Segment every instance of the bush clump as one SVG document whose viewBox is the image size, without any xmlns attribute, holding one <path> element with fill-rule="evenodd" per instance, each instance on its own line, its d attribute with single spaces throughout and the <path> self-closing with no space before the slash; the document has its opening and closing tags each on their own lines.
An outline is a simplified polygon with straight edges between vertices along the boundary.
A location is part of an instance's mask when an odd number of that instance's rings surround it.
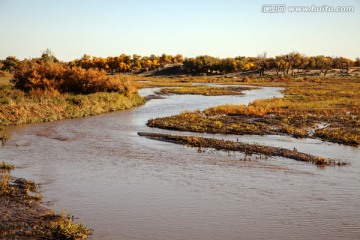
<svg viewBox="0 0 360 240">
<path fill-rule="evenodd" d="M 107 75 L 104 70 L 90 69 L 85 69 L 75 66 L 70 66 L 64 63 L 28 60 L 25 60 L 16 68 L 13 79 L 16 88 L 26 91 L 41 91 L 48 94 L 57 95 L 62 93 L 85 94 L 89 94 L 99 92 L 116 92 L 130 95 L 136 92 L 136 88 L 123 76 L 116 75 L 114 76 Z"/>
</svg>

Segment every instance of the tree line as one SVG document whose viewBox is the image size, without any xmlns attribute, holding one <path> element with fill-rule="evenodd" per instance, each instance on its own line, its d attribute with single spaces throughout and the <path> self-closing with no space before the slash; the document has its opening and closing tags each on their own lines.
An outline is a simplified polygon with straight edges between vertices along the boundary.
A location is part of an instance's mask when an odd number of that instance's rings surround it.
<svg viewBox="0 0 360 240">
<path fill-rule="evenodd" d="M 70 67 L 80 67 L 84 69 L 95 69 L 107 72 L 112 74 L 117 73 L 134 73 L 162 68 L 168 64 L 176 64 L 183 65 L 183 70 L 190 74 L 222 74 L 247 71 L 252 72 L 259 72 L 261 76 L 265 70 L 274 70 L 279 74 L 286 75 L 308 70 L 317 70 L 326 76 L 327 72 L 331 69 L 347 69 L 355 66 L 360 67 L 360 59 L 352 60 L 344 57 L 316 56 L 309 56 L 296 52 L 280 55 L 273 57 L 267 57 L 266 53 L 253 57 L 240 56 L 233 58 L 219 58 L 206 55 L 200 56 L 193 58 L 184 58 L 181 54 L 173 55 L 162 54 L 161 56 L 151 55 L 150 56 L 130 55 L 122 54 L 118 56 L 105 58 L 99 57 L 93 57 L 86 54 L 82 57 L 66 63 Z M 9 56 L 4 60 L 0 60 L 0 69 L 3 71 L 13 72 L 22 61 L 13 56 Z M 32 61 L 39 62 L 43 61 L 48 62 L 59 62 L 51 50 L 47 49 L 40 58 L 31 59 Z"/>
<path fill-rule="evenodd" d="M 182 64 L 184 60 L 183 56 L 179 54 L 173 56 L 173 55 L 162 54 L 161 56 L 152 55 L 148 56 L 142 56 L 135 54 L 131 56 L 131 55 L 122 54 L 118 56 L 105 58 L 92 56 L 85 54 L 82 57 L 66 63 L 71 67 L 80 67 L 84 69 L 91 69 L 104 70 L 109 73 L 128 73 L 132 72 L 153 70 L 154 69 L 163 67 L 168 64 Z M 4 60 L 0 60 L 0 70 L 7 71 L 13 73 L 16 68 L 22 61 L 13 56 L 9 56 Z M 47 49 L 43 53 L 41 57 L 32 59 L 31 60 L 38 63 L 43 62 L 59 62 L 55 55 L 51 50 Z"/>
<path fill-rule="evenodd" d="M 186 70 L 190 73 L 199 74 L 199 73 L 212 74 L 222 74 L 248 71 L 259 72 L 261 76 L 265 70 L 275 70 L 279 74 L 287 75 L 297 73 L 308 70 L 317 70 L 325 75 L 331 69 L 339 69 L 344 70 L 355 66 L 360 67 L 360 59 L 358 58 L 354 61 L 350 59 L 342 57 L 316 56 L 306 56 L 297 52 L 291 52 L 291 53 L 269 58 L 266 57 L 266 53 L 260 55 L 256 57 L 249 57 L 241 56 L 233 58 L 217 58 L 210 56 L 200 56 L 193 58 L 186 58 L 183 63 Z"/>
</svg>

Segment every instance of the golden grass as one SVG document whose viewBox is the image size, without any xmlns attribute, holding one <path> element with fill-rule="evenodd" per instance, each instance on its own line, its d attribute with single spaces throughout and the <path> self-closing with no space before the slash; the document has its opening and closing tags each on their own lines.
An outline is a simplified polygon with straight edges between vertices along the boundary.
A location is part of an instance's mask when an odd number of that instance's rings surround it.
<svg viewBox="0 0 360 240">
<path fill-rule="evenodd" d="M 53 95 L 60 95 L 60 93 L 87 94 L 102 92 L 115 92 L 130 95 L 136 92 L 136 88 L 133 86 L 131 81 L 124 75 L 108 75 L 105 70 L 91 69 L 85 69 L 59 62 L 27 60 L 24 60 L 19 64 L 14 72 L 13 80 L 16 88 L 27 91 L 28 92 L 32 90 L 40 91 L 44 91 L 48 94 L 53 92 Z"/>
<path fill-rule="evenodd" d="M 46 231 L 49 231 L 54 239 L 86 239 L 90 234 L 91 236 L 91 230 L 89 229 L 84 225 L 83 224 L 74 222 L 72 218 L 68 215 L 66 217 L 63 210 L 58 219 L 56 221 L 52 221 L 48 224 L 46 228 L 47 228 Z"/>
<path fill-rule="evenodd" d="M 30 123 L 53 121 L 63 119 L 90 116 L 108 112 L 122 110 L 134 107 L 143 104 L 145 100 L 136 93 L 128 95 L 114 92 L 102 92 L 84 95 L 79 94 L 75 95 L 69 93 L 61 94 L 54 96 L 51 94 L 47 95 L 45 91 L 31 91 L 28 93 L 14 88 L 13 84 L 9 82 L 10 78 L 0 78 L 0 126 L 14 125 Z"/>
<path fill-rule="evenodd" d="M 323 79 L 320 81 L 310 81 L 299 80 L 286 83 L 285 97 L 262 100 L 256 100 L 247 106 L 241 105 L 229 105 L 219 106 L 207 109 L 202 112 L 187 112 L 174 116 L 149 120 L 148 125 L 152 127 L 156 127 L 187 131 L 216 133 L 237 134 L 283 134 L 298 137 L 315 137 L 324 140 L 343 144 L 354 145 L 360 145 L 360 79 Z M 325 124 L 324 128 L 318 127 Z"/>
</svg>

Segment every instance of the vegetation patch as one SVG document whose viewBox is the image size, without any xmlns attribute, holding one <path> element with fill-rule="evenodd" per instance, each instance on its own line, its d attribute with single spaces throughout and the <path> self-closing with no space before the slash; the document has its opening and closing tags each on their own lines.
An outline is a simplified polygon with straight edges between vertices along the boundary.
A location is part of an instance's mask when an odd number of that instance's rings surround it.
<svg viewBox="0 0 360 240">
<path fill-rule="evenodd" d="M 106 70 L 98 68 L 86 68 L 73 63 L 59 62 L 52 53 L 48 49 L 41 58 L 31 59 L 27 59 L 20 61 L 12 57 L 7 58 L 4 63 L 6 72 L 0 76 L 0 130 L 4 126 L 31 123 L 51 121 L 69 118 L 82 117 L 100 114 L 102 113 L 127 109 L 144 104 L 145 100 L 139 96 L 136 87 L 133 83 L 133 77 L 118 74 L 116 75 L 109 74 Z M 3 136 L 1 139 L 3 144 L 7 141 Z"/>
<path fill-rule="evenodd" d="M 27 91 L 40 91 L 44 94 L 58 95 L 67 92 L 77 94 L 87 94 L 99 92 L 116 92 L 128 95 L 135 93 L 136 89 L 127 78 L 122 75 L 107 75 L 105 70 L 87 69 L 63 63 L 48 61 L 24 60 L 19 64 L 14 72 L 14 76 L 13 80 L 16 88 Z"/>
<path fill-rule="evenodd" d="M 247 106 L 243 105 L 226 105 L 214 107 L 202 111 L 186 112 L 173 116 L 148 120 L 147 126 L 184 131 L 231 134 L 255 134 L 259 135 L 268 134 L 278 134 L 291 136 L 299 138 L 319 138 L 323 140 L 337 143 L 356 146 L 360 144 L 360 79 L 323 79 L 319 82 L 309 81 L 300 81 L 287 83 L 287 86 L 284 92 L 285 98 L 274 98 L 254 101 Z"/>
<path fill-rule="evenodd" d="M 185 94 L 200 95 L 211 96 L 230 95 L 243 95 L 242 91 L 246 90 L 250 90 L 253 88 L 239 87 L 225 87 L 205 86 L 196 86 L 192 87 L 171 88 L 165 88 L 161 89 L 160 93 L 163 94 Z"/>
<path fill-rule="evenodd" d="M 0 163 L 0 172 L 1 170 L 6 171 L 12 171 L 14 169 L 14 165 L 12 164 L 7 163 L 3 161 Z"/>
<path fill-rule="evenodd" d="M 15 88 L 13 84 L 9 82 L 10 78 L 2 79 L 0 77 L 3 88 L 0 92 L 0 122 L 0 126 L 14 125 L 32 123 L 53 121 L 58 120 L 72 118 L 91 116 L 113 111 L 124 110 L 144 104 L 145 100 L 136 93 L 127 94 L 116 92 L 100 92 L 89 94 L 83 94 L 63 93 L 55 96 L 46 90 L 34 89 L 29 91 L 25 91 Z"/>
<path fill-rule="evenodd" d="M 146 88 L 169 87 L 189 87 L 193 86 L 192 82 L 191 81 L 190 82 L 188 77 L 180 75 L 178 76 L 161 77 L 149 76 L 134 75 L 133 75 L 126 76 L 133 80 L 134 85 L 139 89 Z"/>
<path fill-rule="evenodd" d="M 80 223 L 75 223 L 70 215 L 65 216 L 65 215 L 66 214 L 62 213 L 58 217 L 56 221 L 52 221 L 47 225 L 45 230 L 50 233 L 53 238 L 58 239 L 84 239 L 91 235 L 91 230 L 89 229 L 84 225 Z"/>
<path fill-rule="evenodd" d="M 337 161 L 330 159 L 318 156 L 316 156 L 300 152 L 296 150 L 291 150 L 282 148 L 253 144 L 249 144 L 224 140 L 220 140 L 200 137 L 184 136 L 165 134 L 153 133 L 139 132 L 138 135 L 146 137 L 152 139 L 157 140 L 190 146 L 200 148 L 213 148 L 217 150 L 232 151 L 239 151 L 245 153 L 245 155 L 261 154 L 267 156 L 277 156 L 292 159 L 299 161 L 308 162 L 318 165 L 346 165 L 346 163 Z"/>
<path fill-rule="evenodd" d="M 0 171 L 1 175 L 0 180 L 0 238 L 3 239 L 83 239 L 90 235 L 91 231 L 83 225 L 75 222 L 69 217 L 62 214 L 58 215 L 53 211 L 44 207 L 41 203 L 42 197 L 35 182 L 20 178 L 15 178 L 9 175 L 9 172 L 15 167 L 11 164 L 3 162 L 2 161 Z"/>
</svg>

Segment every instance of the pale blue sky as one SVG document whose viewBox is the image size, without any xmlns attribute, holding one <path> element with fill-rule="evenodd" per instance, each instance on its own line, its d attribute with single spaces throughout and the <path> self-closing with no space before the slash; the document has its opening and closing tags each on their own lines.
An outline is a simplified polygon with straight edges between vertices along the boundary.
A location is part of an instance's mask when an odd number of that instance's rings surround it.
<svg viewBox="0 0 360 240">
<path fill-rule="evenodd" d="M 41 56 L 41 51 L 50 48 L 60 60 L 66 61 L 79 58 L 84 54 L 103 57 L 116 56 L 122 53 L 146 55 L 154 54 L 159 55 L 163 53 L 172 54 L 180 53 L 187 57 L 207 54 L 218 57 L 255 56 L 266 51 L 269 57 L 295 51 L 310 55 L 344 56 L 354 59 L 360 55 L 360 0 L 303 1 L 269 0 L 248 1 L 232 0 L 139 0 L 135 1 L 121 0 L 0 0 L 0 60 L 12 55 L 21 59 Z M 261 5 L 270 3 L 278 3 L 290 5 L 311 5 L 354 6 L 356 11 L 352 13 L 290 13 L 266 14 L 261 12 Z"/>
</svg>

